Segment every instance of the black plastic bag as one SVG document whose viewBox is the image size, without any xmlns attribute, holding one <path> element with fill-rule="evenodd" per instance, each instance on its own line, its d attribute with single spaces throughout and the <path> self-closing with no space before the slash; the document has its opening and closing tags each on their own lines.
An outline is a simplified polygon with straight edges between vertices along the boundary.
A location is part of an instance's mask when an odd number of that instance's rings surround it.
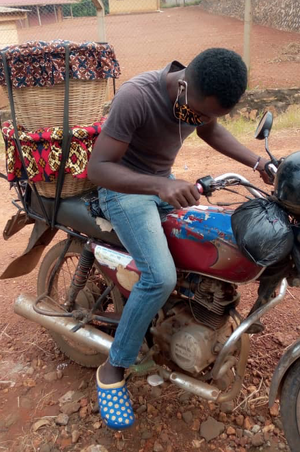
<svg viewBox="0 0 300 452">
<path fill-rule="evenodd" d="M 287 214 L 278 204 L 271 200 L 263 198 L 248 201 L 242 205 L 233 213 L 231 221 L 234 235 L 239 249 L 247 258 L 259 265 L 264 266 L 269 266 L 285 258 L 292 251 L 294 240 L 293 230 Z"/>
</svg>

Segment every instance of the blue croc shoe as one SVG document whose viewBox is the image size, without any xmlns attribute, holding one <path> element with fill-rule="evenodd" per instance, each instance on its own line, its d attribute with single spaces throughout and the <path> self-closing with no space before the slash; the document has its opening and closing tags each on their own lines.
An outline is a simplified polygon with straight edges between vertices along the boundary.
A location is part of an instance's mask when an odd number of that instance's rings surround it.
<svg viewBox="0 0 300 452">
<path fill-rule="evenodd" d="M 125 380 L 112 384 L 104 384 L 100 382 L 99 373 L 100 367 L 99 367 L 96 374 L 99 409 L 102 419 L 109 428 L 116 430 L 120 430 L 128 428 L 132 426 L 135 420 L 131 402 L 126 385 Z"/>
</svg>

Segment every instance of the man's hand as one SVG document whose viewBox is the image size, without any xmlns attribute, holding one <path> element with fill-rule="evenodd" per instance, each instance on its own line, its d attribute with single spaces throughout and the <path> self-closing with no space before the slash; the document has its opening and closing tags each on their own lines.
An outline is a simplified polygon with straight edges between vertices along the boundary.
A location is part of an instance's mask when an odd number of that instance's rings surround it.
<svg viewBox="0 0 300 452">
<path fill-rule="evenodd" d="M 260 161 L 259 165 L 257 169 L 260 174 L 260 177 L 263 179 L 264 183 L 268 184 L 269 185 L 273 185 L 273 181 L 270 177 L 265 170 L 265 165 L 266 165 L 268 161 L 266 159 L 262 158 Z"/>
<path fill-rule="evenodd" d="M 172 205 L 177 209 L 190 206 L 197 205 L 199 204 L 200 194 L 196 186 L 186 181 L 182 180 L 177 180 L 167 179 L 159 191 L 158 195 L 163 201 L 167 202 Z"/>
</svg>

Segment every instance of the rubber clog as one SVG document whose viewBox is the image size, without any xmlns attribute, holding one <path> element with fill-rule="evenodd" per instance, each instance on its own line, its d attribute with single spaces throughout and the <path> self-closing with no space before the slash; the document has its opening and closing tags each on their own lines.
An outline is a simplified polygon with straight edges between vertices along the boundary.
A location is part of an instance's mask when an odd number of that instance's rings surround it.
<svg viewBox="0 0 300 452">
<path fill-rule="evenodd" d="M 116 430 L 122 430 L 131 427 L 135 421 L 134 414 L 127 387 L 126 386 L 125 379 L 115 384 L 102 384 L 99 377 L 99 367 L 96 374 L 99 409 L 102 418 L 107 427 Z"/>
</svg>

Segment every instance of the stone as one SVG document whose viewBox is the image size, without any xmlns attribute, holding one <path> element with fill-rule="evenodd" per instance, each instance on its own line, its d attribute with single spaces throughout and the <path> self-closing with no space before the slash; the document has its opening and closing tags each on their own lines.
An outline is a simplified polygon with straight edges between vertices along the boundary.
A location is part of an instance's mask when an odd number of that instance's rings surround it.
<svg viewBox="0 0 300 452">
<path fill-rule="evenodd" d="M 80 452 L 108 452 L 108 451 L 104 446 L 100 445 L 91 445 L 86 448 L 81 450 Z"/>
<path fill-rule="evenodd" d="M 65 426 L 67 425 L 69 421 L 69 417 L 68 415 L 64 413 L 61 413 L 56 417 L 55 422 L 56 424 L 61 426 Z"/>
<path fill-rule="evenodd" d="M 44 379 L 48 382 L 52 382 L 58 380 L 56 371 L 51 371 L 53 372 L 50 372 L 44 375 Z"/>
<path fill-rule="evenodd" d="M 88 406 L 83 406 L 85 407 L 81 407 L 79 411 L 79 415 L 81 419 L 85 419 L 87 417 L 89 408 Z"/>
<path fill-rule="evenodd" d="M 13 412 L 15 413 L 12 413 L 5 418 L 4 424 L 6 428 L 8 428 L 15 424 L 18 420 L 19 422 L 19 414 L 17 412 Z"/>
<path fill-rule="evenodd" d="M 234 402 L 232 401 L 229 401 L 221 403 L 220 410 L 225 413 L 228 414 L 232 413 L 232 412 L 234 408 Z"/>
<path fill-rule="evenodd" d="M 20 406 L 25 409 L 31 409 L 33 406 L 33 400 L 26 397 L 22 398 L 20 400 Z"/>
<path fill-rule="evenodd" d="M 148 404 L 147 406 L 147 410 L 148 414 L 153 414 L 155 417 L 158 413 L 158 409 L 157 411 L 156 409 L 152 404 Z"/>
<path fill-rule="evenodd" d="M 236 434 L 236 430 L 231 426 L 230 425 L 227 429 L 226 433 L 228 434 L 226 435 L 234 435 Z"/>
<path fill-rule="evenodd" d="M 221 422 L 216 421 L 213 417 L 209 417 L 206 421 L 201 424 L 200 431 L 200 435 L 205 438 L 206 441 L 209 441 L 217 437 L 224 431 L 225 427 L 223 423 Z"/>
<path fill-rule="evenodd" d="M 153 452 L 164 452 L 164 449 L 162 445 L 157 441 L 155 441 L 153 449 Z"/>
<path fill-rule="evenodd" d="M 280 442 L 278 445 L 278 448 L 281 450 L 286 450 L 286 445 L 285 444 Z"/>
<path fill-rule="evenodd" d="M 270 414 L 275 417 L 278 417 L 279 415 L 279 407 L 277 403 L 275 403 L 270 409 Z"/>
<path fill-rule="evenodd" d="M 72 441 L 73 444 L 77 443 L 78 440 L 80 436 L 81 435 L 79 431 L 75 430 L 74 430 L 71 435 Z"/>
<path fill-rule="evenodd" d="M 147 411 L 147 406 L 145 405 L 141 405 L 136 411 L 137 414 L 141 414 Z"/>
<path fill-rule="evenodd" d="M 192 394 L 188 392 L 184 391 L 179 397 L 179 402 L 182 403 L 188 403 L 190 399 L 192 396 Z"/>
<path fill-rule="evenodd" d="M 275 425 L 273 424 L 268 424 L 270 425 L 265 425 L 267 426 L 263 427 L 262 431 L 265 432 L 271 432 L 275 429 Z"/>
<path fill-rule="evenodd" d="M 141 438 L 144 439 L 150 439 L 152 437 L 152 433 L 150 431 L 146 430 L 144 430 L 141 434 Z"/>
<path fill-rule="evenodd" d="M 244 436 L 251 438 L 252 438 L 253 434 L 251 431 L 245 429 L 244 432 Z"/>
<path fill-rule="evenodd" d="M 253 446 L 258 447 L 263 445 L 264 444 L 264 440 L 263 435 L 261 432 L 254 434 L 251 440 Z"/>
<path fill-rule="evenodd" d="M 274 424 L 279 430 L 283 430 L 283 427 L 282 422 L 279 418 L 275 418 L 277 419 L 274 419 Z"/>
<path fill-rule="evenodd" d="M 162 394 L 162 389 L 160 387 L 156 386 L 157 387 L 152 387 L 151 390 L 151 396 L 154 398 L 159 398 Z"/>
<path fill-rule="evenodd" d="M 161 442 L 166 444 L 167 443 L 170 441 L 169 438 L 168 434 L 164 432 L 160 435 L 159 439 Z"/>
<path fill-rule="evenodd" d="M 62 396 L 59 400 L 59 404 L 62 405 L 66 403 L 73 402 L 77 402 L 83 398 L 84 398 L 84 394 L 79 391 L 68 391 L 67 393 Z"/>
<path fill-rule="evenodd" d="M 244 425 L 244 416 L 242 415 L 238 415 L 235 419 L 236 424 L 241 427 Z"/>
<path fill-rule="evenodd" d="M 97 430 L 101 428 L 102 424 L 100 421 L 98 421 L 94 423 L 93 426 L 94 429 Z"/>
<path fill-rule="evenodd" d="M 42 445 L 41 445 L 39 449 L 39 452 L 51 452 L 51 448 L 52 449 L 50 445 L 46 443 Z"/>
<path fill-rule="evenodd" d="M 236 434 L 238 438 L 242 438 L 243 434 L 243 430 L 238 428 L 237 430 L 236 428 Z"/>
<path fill-rule="evenodd" d="M 198 419 L 194 419 L 191 427 L 191 430 L 195 431 L 199 431 L 200 429 L 200 420 Z"/>
<path fill-rule="evenodd" d="M 183 421 L 184 420 L 187 424 L 191 424 L 193 420 L 193 415 L 191 411 L 187 411 L 182 414 Z"/>
<path fill-rule="evenodd" d="M 194 439 L 192 442 L 192 447 L 195 449 L 199 449 L 201 448 L 201 444 L 205 441 L 203 439 L 201 440 Z"/>
<path fill-rule="evenodd" d="M 70 402 L 68 403 L 67 403 L 60 408 L 61 412 L 68 415 L 69 416 L 74 413 L 78 412 L 80 408 L 80 404 L 76 402 Z"/>
<path fill-rule="evenodd" d="M 224 412 L 220 412 L 219 415 L 219 420 L 222 422 L 226 422 L 227 420 L 227 416 Z"/>
<path fill-rule="evenodd" d="M 261 429 L 262 428 L 258 425 L 256 424 L 252 427 L 251 431 L 255 434 L 258 433 Z"/>
<path fill-rule="evenodd" d="M 244 420 L 244 429 L 249 430 L 251 430 L 253 423 L 250 419 L 251 418 L 247 417 Z"/>
</svg>

